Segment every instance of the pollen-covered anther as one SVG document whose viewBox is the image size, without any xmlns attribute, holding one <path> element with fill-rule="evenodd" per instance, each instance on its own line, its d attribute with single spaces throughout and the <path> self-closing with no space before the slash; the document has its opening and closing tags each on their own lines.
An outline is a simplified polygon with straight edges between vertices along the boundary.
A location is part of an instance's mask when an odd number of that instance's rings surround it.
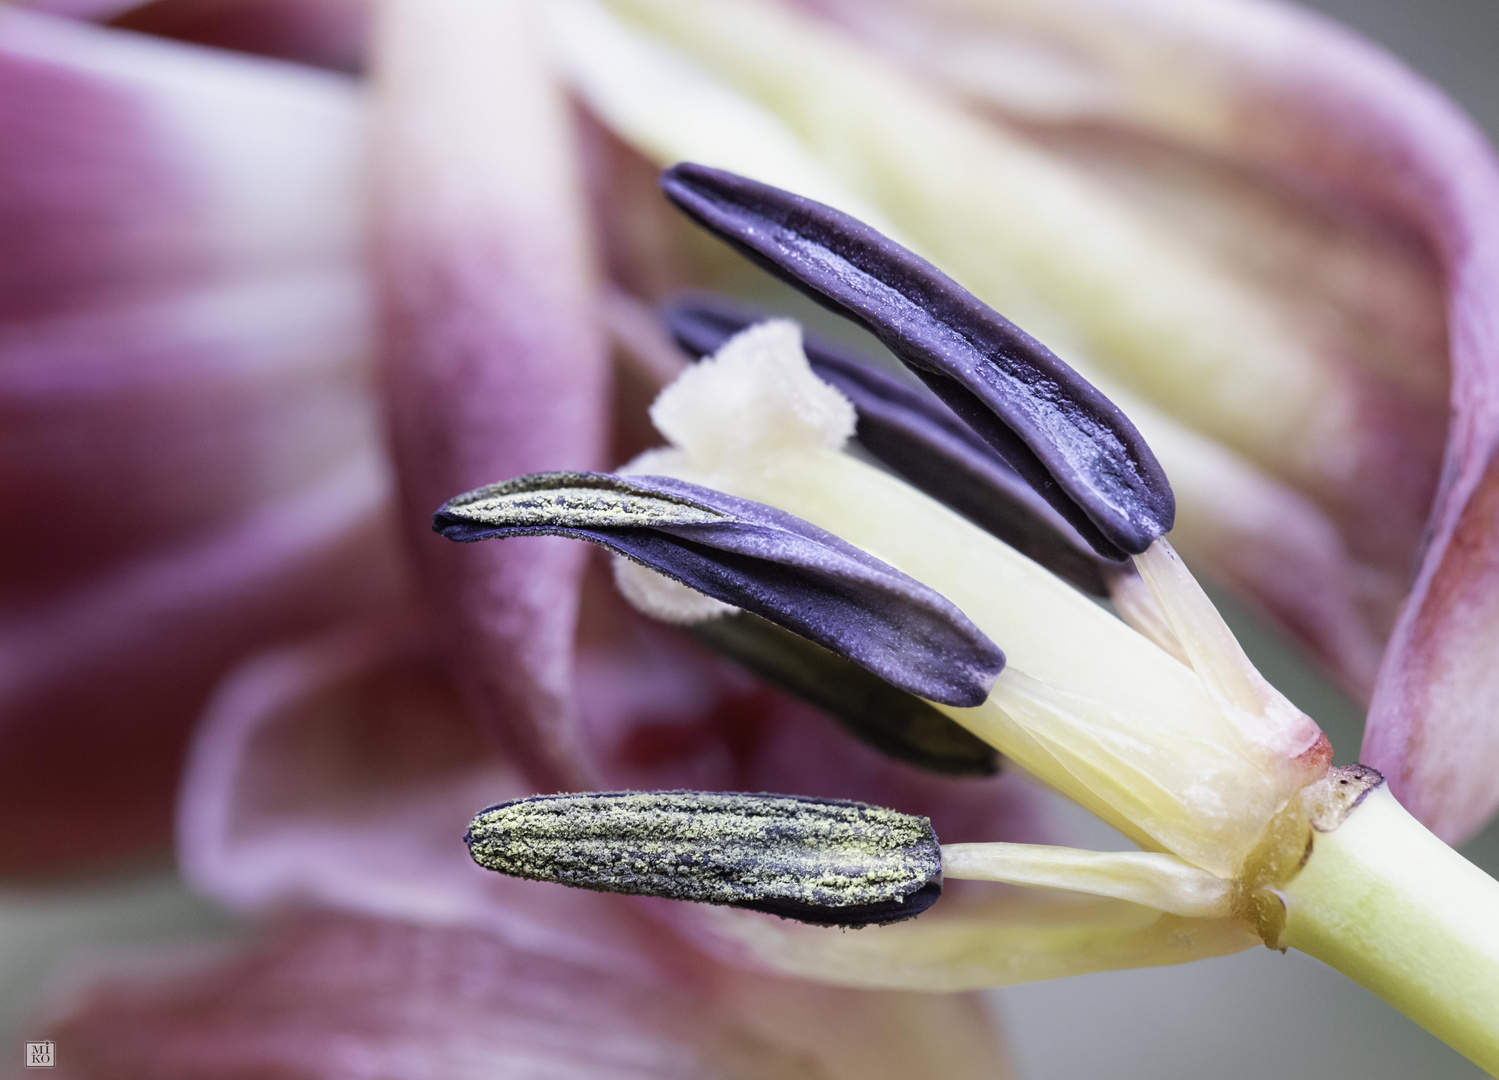
<svg viewBox="0 0 1499 1080">
<path fill-rule="evenodd" d="M 674 621 L 693 622 L 712 614 L 694 594 L 760 615 L 851 660 L 900 689 L 935 702 L 967 708 L 982 704 L 1004 664 L 1004 654 L 956 607 L 935 591 L 881 560 L 784 511 L 671 477 L 545 472 L 496 484 L 451 499 L 434 516 L 433 528 L 449 539 L 466 542 L 550 534 L 591 541 L 691 589 L 665 597 Z M 664 591 L 648 578 L 641 593 L 653 590 L 658 601 Z"/>
<path fill-rule="evenodd" d="M 861 926 L 909 919 L 930 907 L 942 893 L 941 851 L 929 820 L 866 804 L 780 795 L 670 791 L 544 795 L 495 805 L 476 815 L 465 838 L 475 861 L 487 869 L 517 877 L 606 892 L 652 896 L 751 909 L 818 925 Z"/>
</svg>

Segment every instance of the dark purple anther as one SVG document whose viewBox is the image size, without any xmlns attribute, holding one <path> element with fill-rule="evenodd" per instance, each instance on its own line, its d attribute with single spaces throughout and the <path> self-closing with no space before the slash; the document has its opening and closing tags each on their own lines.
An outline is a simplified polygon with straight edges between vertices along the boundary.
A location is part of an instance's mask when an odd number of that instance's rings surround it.
<svg viewBox="0 0 1499 1080">
<path fill-rule="evenodd" d="M 869 328 L 1103 556 L 1116 559 L 1141 552 L 1172 527 L 1175 502 L 1163 470 L 1139 433 L 1117 407 L 1046 348 L 985 305 L 929 263 L 855 219 L 823 204 L 720 170 L 684 162 L 663 172 L 660 184 L 667 197 L 706 228 L 828 308 Z"/>
<path fill-rule="evenodd" d="M 935 591 L 837 537 L 783 511 L 672 478 L 564 472 L 536 474 L 483 488 L 450 500 L 434 516 L 433 529 L 449 539 L 463 542 L 553 533 L 596 543 L 714 598 L 773 621 L 849 659 L 902 690 L 941 704 L 970 708 L 982 704 L 1004 664 L 1003 654 L 956 606 Z"/>
<path fill-rule="evenodd" d="M 999 751 L 967 730 L 928 702 L 894 686 L 862 667 L 769 621 L 743 611 L 723 617 L 707 619 L 684 627 L 696 639 L 738 663 L 767 682 L 818 707 L 865 744 L 910 765 L 947 776 L 988 777 L 1000 772 Z"/>
<path fill-rule="evenodd" d="M 1118 563 L 1098 557 L 1076 531 L 937 397 L 894 377 L 851 352 L 808 333 L 803 340 L 806 354 L 815 374 L 844 393 L 858 412 L 857 440 L 872 456 L 920 490 L 940 501 L 1054 573 L 1092 595 L 1108 597 L 1107 578 L 1122 571 Z M 662 308 L 662 319 L 679 346 L 695 356 L 709 355 L 742 329 L 773 315 L 714 293 L 695 291 L 679 294 Z"/>
</svg>

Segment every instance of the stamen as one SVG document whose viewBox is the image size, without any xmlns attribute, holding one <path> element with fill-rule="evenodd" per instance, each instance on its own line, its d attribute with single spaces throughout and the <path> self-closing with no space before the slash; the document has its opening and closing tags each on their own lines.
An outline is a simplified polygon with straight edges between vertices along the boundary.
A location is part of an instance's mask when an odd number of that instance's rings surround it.
<svg viewBox="0 0 1499 1080">
<path fill-rule="evenodd" d="M 1110 578 L 1120 572 L 1117 563 L 1098 557 L 1072 527 L 938 398 L 882 372 L 873 363 L 809 334 L 802 343 L 812 370 L 849 400 L 858 412 L 857 440 L 875 458 L 907 481 L 1087 593 L 1108 597 Z M 740 331 L 773 316 L 717 294 L 695 291 L 678 295 L 662 309 L 662 319 L 679 345 L 695 357 L 709 356 Z"/>
<path fill-rule="evenodd" d="M 605 892 L 644 895 L 745 908 L 814 924 L 856 927 L 912 918 L 934 904 L 942 889 L 941 852 L 929 819 L 854 802 L 778 795 L 677 791 L 543 795 L 495 805 L 477 814 L 465 837 L 474 860 L 485 868 L 513 876 Z"/>
<path fill-rule="evenodd" d="M 983 702 L 1004 664 L 1004 655 L 959 609 L 935 591 L 839 538 L 783 511 L 669 477 L 544 472 L 483 488 L 450 500 L 434 516 L 433 529 L 451 540 L 466 542 L 545 534 L 561 535 L 596 543 L 719 601 L 760 615 L 848 658 L 901 690 L 944 704 L 970 708 Z"/>
<path fill-rule="evenodd" d="M 1152 642 L 1190 668 L 1191 660 L 1143 579 L 1136 573 L 1120 573 L 1113 576 L 1109 583 L 1109 597 L 1121 619 Z"/>
<path fill-rule="evenodd" d="M 662 173 L 664 194 L 698 222 L 817 301 L 871 330 L 1103 555 L 1115 559 L 1144 550 L 1173 525 L 1175 503 L 1165 475 L 1143 438 L 1118 408 L 1055 355 L 924 260 L 855 219 L 828 206 L 721 170 L 683 163 Z"/>
<path fill-rule="evenodd" d="M 1140 575 L 1204 686 L 1219 704 L 1223 714 L 1249 743 L 1271 748 L 1275 759 L 1291 761 L 1327 742 L 1318 725 L 1272 686 L 1255 668 L 1214 605 L 1164 537 L 1135 559 Z M 1315 753 L 1304 764 L 1323 771 L 1330 762 L 1330 748 L 1326 754 Z"/>
<path fill-rule="evenodd" d="M 1064 847 L 1000 843 L 945 844 L 942 850 L 944 875 L 957 879 L 996 881 L 1031 887 L 1054 888 L 1129 901 L 1188 918 L 1221 918 L 1232 914 L 1232 884 L 1171 854 L 1151 852 L 1093 852 Z"/>
<path fill-rule="evenodd" d="M 710 619 L 686 627 L 697 639 L 738 662 L 768 682 L 824 710 L 861 741 L 886 754 L 920 768 L 951 776 L 992 776 L 1000 770 L 1000 756 L 994 748 L 921 699 L 899 689 L 836 654 L 754 615 L 744 614 Z"/>
</svg>

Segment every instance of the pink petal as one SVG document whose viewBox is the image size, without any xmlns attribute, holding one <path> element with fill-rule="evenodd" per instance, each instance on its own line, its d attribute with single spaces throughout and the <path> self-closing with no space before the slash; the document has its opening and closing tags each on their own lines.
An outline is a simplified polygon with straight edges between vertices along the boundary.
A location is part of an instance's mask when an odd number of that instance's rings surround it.
<svg viewBox="0 0 1499 1080">
<path fill-rule="evenodd" d="M 615 942 L 631 935 L 621 922 L 588 908 L 588 895 L 489 874 L 474 866 L 461 839 L 471 817 L 485 805 L 531 792 L 515 768 L 496 758 L 464 711 L 435 649 L 437 639 L 414 622 L 364 627 L 253 659 L 226 681 L 204 718 L 191 755 L 179 812 L 179 849 L 184 871 L 198 886 L 238 910 L 260 911 L 295 902 L 384 917 L 462 923 L 519 941 L 550 940 L 549 949 L 594 963 L 639 966 Z"/>
<path fill-rule="evenodd" d="M 141 0 L 17 0 L 15 5 L 55 16 L 106 23 L 113 26 L 165 38 L 288 60 L 354 74 L 362 68 L 370 19 L 370 4 L 363 0 Z"/>
<path fill-rule="evenodd" d="M 139 0 L 21 0 L 15 6 L 66 18 L 103 21 L 113 18 L 138 5 Z"/>
<path fill-rule="evenodd" d="M 186 732 L 220 675 L 242 655 L 272 640 L 392 603 L 399 588 L 382 465 L 365 461 L 332 473 L 321 484 L 251 510 L 214 533 L 157 551 L 32 603 L 9 608 L 0 619 L 0 857 L 7 871 L 32 870 L 120 858 L 166 837 Z"/>
<path fill-rule="evenodd" d="M 362 151 L 362 107 L 353 81 L 330 74 L 7 9 L 0 10 L 0 90 L 8 104 L 0 123 L 0 145 L 16 148 L 0 164 L 0 230 L 5 258 L 0 264 L 0 321 L 7 323 L 146 299 L 228 275 L 294 273 L 352 268 L 358 256 L 361 200 L 357 167 Z"/>
<path fill-rule="evenodd" d="M 1499 806 L 1499 679 L 1494 666 L 1499 652 L 1499 453 L 1489 452 L 1484 473 L 1473 482 L 1471 459 L 1461 461 L 1459 479 L 1439 506 L 1443 516 L 1390 647 L 1368 721 L 1361 759 L 1382 771 L 1403 803 L 1425 824 L 1450 843 L 1459 844 L 1483 826 Z M 1496 340 L 1490 354 L 1499 353 Z"/>
<path fill-rule="evenodd" d="M 369 381 L 372 331 L 368 287 L 356 259 L 360 106 L 349 81 L 6 9 L 0 11 L 0 84 L 8 100 L 0 134 L 0 285 L 0 565 L 0 783 L 6 824 L 0 859 L 10 869 L 115 857 L 164 838 L 186 731 L 217 679 L 246 650 L 393 602 L 403 585 L 386 506 L 389 488 Z M 104 818 L 115 822 L 107 844 L 96 833 Z"/>
<path fill-rule="evenodd" d="M 34 598 L 191 536 L 219 529 L 254 506 L 304 488 L 378 445 L 378 417 L 369 385 L 370 325 L 367 289 L 357 273 L 242 278 L 194 291 L 183 289 L 156 300 L 0 326 L 0 583 L 11 603 Z M 98 524 L 83 529 L 71 521 L 83 512 Z"/>
<path fill-rule="evenodd" d="M 482 484 L 541 469 L 587 468 L 602 463 L 606 355 L 594 321 L 593 284 L 581 193 L 566 105 L 546 68 L 531 10 L 514 0 L 404 0 L 384 7 L 375 50 L 378 143 L 377 255 L 388 337 L 388 402 L 407 527 L 445 618 L 470 701 L 492 730 L 511 741 L 544 785 L 585 784 L 584 758 L 571 725 L 570 655 L 583 553 L 580 545 L 549 539 L 455 546 L 429 532 L 430 515 L 447 498 Z"/>
<path fill-rule="evenodd" d="M 167 977 L 119 977 L 93 987 L 50 1032 L 66 1052 L 59 1056 L 59 1076 L 112 1078 L 257 1076 L 425 1078 L 436 1080 L 506 1076 L 672 1078 L 810 1076 L 796 1055 L 759 1041 L 684 989 L 584 965 L 470 930 L 368 920 L 327 918 L 282 924 L 269 944 L 217 966 Z"/>
</svg>

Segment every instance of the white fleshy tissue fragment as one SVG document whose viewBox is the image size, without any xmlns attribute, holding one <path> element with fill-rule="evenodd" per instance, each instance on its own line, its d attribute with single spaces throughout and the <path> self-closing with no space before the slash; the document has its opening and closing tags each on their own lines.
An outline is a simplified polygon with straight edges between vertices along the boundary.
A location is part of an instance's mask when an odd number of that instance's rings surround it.
<svg viewBox="0 0 1499 1080">
<path fill-rule="evenodd" d="M 740 609 L 708 596 L 629 559 L 617 555 L 611 560 L 615 585 L 623 597 L 637 610 L 656 619 L 678 625 L 691 624 L 734 613 Z"/>
<path fill-rule="evenodd" d="M 620 470 L 624 474 L 696 474 L 711 482 L 712 472 L 754 467 L 755 459 L 780 450 L 841 449 L 854 432 L 857 414 L 848 399 L 813 373 L 803 350 L 801 328 L 790 320 L 772 320 L 751 326 L 730 339 L 712 357 L 688 368 L 659 394 L 649 413 L 656 429 L 672 443 L 672 449 L 650 450 Z M 628 602 L 643 613 L 670 623 L 687 624 L 725 615 L 739 610 L 617 555 L 613 561 L 615 584 Z"/>
<path fill-rule="evenodd" d="M 695 469 L 706 472 L 749 465 L 756 456 L 781 450 L 840 449 L 854 433 L 857 412 L 844 396 L 814 374 L 803 351 L 801 328 L 790 320 L 772 320 L 751 326 L 730 339 L 710 358 L 688 368 L 659 394 L 649 413 L 656 430 L 687 455 Z"/>
</svg>

